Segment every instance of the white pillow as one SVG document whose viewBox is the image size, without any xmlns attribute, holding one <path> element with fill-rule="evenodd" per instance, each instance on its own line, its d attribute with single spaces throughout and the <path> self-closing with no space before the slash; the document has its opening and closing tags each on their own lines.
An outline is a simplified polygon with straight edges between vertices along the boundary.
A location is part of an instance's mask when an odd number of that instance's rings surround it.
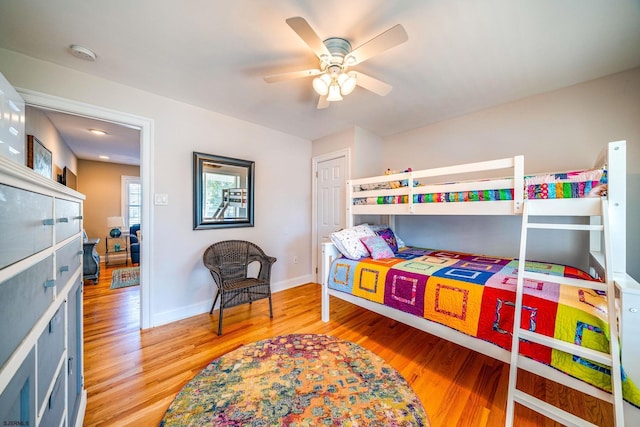
<svg viewBox="0 0 640 427">
<path fill-rule="evenodd" d="M 331 240 L 338 250 L 346 257 L 350 259 L 357 260 L 361 258 L 369 256 L 369 252 L 359 239 L 369 236 L 375 236 L 376 234 L 370 229 L 368 225 L 359 225 L 354 227 L 348 228 L 331 234 Z"/>
</svg>

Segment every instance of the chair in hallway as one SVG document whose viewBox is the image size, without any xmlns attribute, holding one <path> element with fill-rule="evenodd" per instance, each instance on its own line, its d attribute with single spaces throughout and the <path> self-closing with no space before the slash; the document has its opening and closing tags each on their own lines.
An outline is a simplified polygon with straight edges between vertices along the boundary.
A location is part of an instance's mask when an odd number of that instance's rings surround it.
<svg viewBox="0 0 640 427">
<path fill-rule="evenodd" d="M 138 234 L 139 229 L 140 231 L 140 224 L 135 224 L 130 226 L 130 232 L 129 237 L 130 241 L 129 248 L 131 260 L 132 265 L 140 264 L 140 244 Z"/>
<path fill-rule="evenodd" d="M 269 298 L 270 319 L 273 316 L 270 282 L 271 266 L 277 259 L 265 254 L 260 247 L 248 241 L 234 240 L 228 240 L 215 243 L 208 247 L 203 254 L 204 265 L 208 268 L 218 288 L 210 311 L 211 315 L 217 302 L 220 297 L 218 335 L 221 335 L 224 309 L 262 299 Z M 259 270 L 256 277 L 248 277 L 249 265 L 255 262 L 259 262 Z"/>
</svg>

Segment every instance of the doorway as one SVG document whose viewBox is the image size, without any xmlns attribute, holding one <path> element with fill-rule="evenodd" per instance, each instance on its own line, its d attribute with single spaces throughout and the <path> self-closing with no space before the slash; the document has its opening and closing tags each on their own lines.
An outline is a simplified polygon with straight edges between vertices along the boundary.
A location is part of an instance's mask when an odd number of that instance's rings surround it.
<svg viewBox="0 0 640 427">
<path fill-rule="evenodd" d="M 312 204 L 313 219 L 312 224 L 312 248 L 313 270 L 316 276 L 316 282 L 321 283 L 323 279 L 319 270 L 322 255 L 321 244 L 329 241 L 331 233 L 345 227 L 346 221 L 346 181 L 350 176 L 350 149 L 345 149 L 312 158 L 314 178 Z"/>
<path fill-rule="evenodd" d="M 152 205 L 152 187 L 151 172 L 153 168 L 152 161 L 152 143 L 153 121 L 147 118 L 113 110 L 24 89 L 17 89 L 27 105 L 37 108 L 56 111 L 62 113 L 96 119 L 139 129 L 140 133 L 140 177 L 142 185 L 141 234 L 144 239 L 144 250 L 140 253 L 140 326 L 143 330 L 152 326 L 150 311 L 152 294 L 151 289 L 153 270 L 153 236 L 151 232 L 153 228 Z"/>
</svg>

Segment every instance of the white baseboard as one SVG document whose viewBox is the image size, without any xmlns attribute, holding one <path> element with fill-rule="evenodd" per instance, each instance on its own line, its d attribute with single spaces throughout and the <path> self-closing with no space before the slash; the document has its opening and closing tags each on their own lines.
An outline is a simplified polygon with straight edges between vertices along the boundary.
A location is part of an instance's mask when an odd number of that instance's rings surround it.
<svg viewBox="0 0 640 427">
<path fill-rule="evenodd" d="M 186 306 L 158 313 L 151 313 L 151 327 L 159 326 L 197 315 L 210 312 L 212 300 L 205 300 Z M 271 284 L 272 293 L 276 293 L 288 289 L 303 285 L 314 281 L 312 274 L 302 276 Z"/>
</svg>

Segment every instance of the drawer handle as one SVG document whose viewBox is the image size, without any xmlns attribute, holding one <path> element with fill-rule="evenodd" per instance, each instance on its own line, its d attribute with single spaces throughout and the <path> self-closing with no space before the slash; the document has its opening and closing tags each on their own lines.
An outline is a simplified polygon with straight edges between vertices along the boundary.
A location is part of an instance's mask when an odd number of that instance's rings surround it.
<svg viewBox="0 0 640 427">
<path fill-rule="evenodd" d="M 73 362 L 74 358 L 73 357 L 69 357 L 68 360 L 68 375 L 72 375 L 73 371 Z"/>
<path fill-rule="evenodd" d="M 44 287 L 47 288 L 55 287 L 55 279 L 51 279 L 44 282 Z"/>
<path fill-rule="evenodd" d="M 77 216 L 71 218 L 74 220 L 82 220 L 83 218 L 83 216 L 81 215 Z"/>
<path fill-rule="evenodd" d="M 68 265 L 64 265 L 60 267 L 60 273 L 69 271 L 69 267 Z"/>
<path fill-rule="evenodd" d="M 51 219 L 44 219 L 43 221 L 43 225 L 47 225 L 51 226 L 54 225 L 55 222 L 54 219 L 50 218 Z"/>
<path fill-rule="evenodd" d="M 60 380 L 61 377 L 58 377 L 58 379 L 56 382 L 49 398 L 48 407 L 49 409 L 53 408 L 56 395 L 60 386 L 61 381 Z"/>
<path fill-rule="evenodd" d="M 49 322 L 48 327 L 48 329 L 49 333 L 53 333 L 55 324 L 60 324 L 61 322 L 60 317 L 61 319 L 61 309 L 58 309 Z"/>
<path fill-rule="evenodd" d="M 62 218 L 58 218 L 57 217 L 56 222 L 61 223 L 67 223 L 69 222 L 69 218 L 65 217 L 60 217 Z"/>
<path fill-rule="evenodd" d="M 80 256 L 84 254 L 84 250 L 79 250 L 81 251 L 78 251 L 77 255 Z"/>
</svg>

